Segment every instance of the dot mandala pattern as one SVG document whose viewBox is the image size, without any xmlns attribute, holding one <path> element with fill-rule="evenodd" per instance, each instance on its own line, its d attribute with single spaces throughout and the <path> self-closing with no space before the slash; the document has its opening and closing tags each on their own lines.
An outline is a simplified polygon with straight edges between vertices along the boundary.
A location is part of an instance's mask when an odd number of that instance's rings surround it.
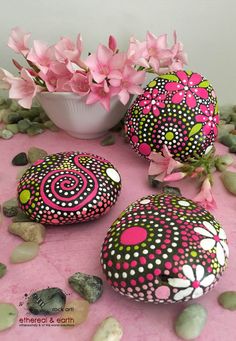
<svg viewBox="0 0 236 341">
<path fill-rule="evenodd" d="M 40 160 L 33 164 L 31 168 L 26 171 L 20 181 L 18 187 L 18 200 L 21 208 L 31 219 L 42 223 L 54 225 L 62 225 L 88 221 L 97 218 L 101 215 L 105 214 L 115 203 L 119 194 L 121 187 L 120 175 L 110 162 L 98 156 L 91 154 L 76 152 L 67 152 L 47 156 L 44 160 Z"/>
<path fill-rule="evenodd" d="M 149 83 L 145 89 L 143 94 L 137 97 L 133 104 L 128 111 L 125 120 L 125 129 L 131 144 L 135 151 L 146 158 L 152 151 L 161 152 L 164 143 L 175 158 L 183 161 L 197 153 L 199 155 L 203 155 L 207 148 L 212 145 L 217 135 L 217 128 L 219 121 L 218 108 L 216 96 L 213 88 L 205 78 L 199 74 L 191 71 L 180 71 L 170 73 L 160 76 Z"/>
<path fill-rule="evenodd" d="M 206 293 L 213 288 L 225 269 L 228 257 L 228 249 L 226 236 L 224 231 L 219 224 L 210 213 L 190 200 L 167 194 L 161 194 L 156 196 L 154 195 L 143 198 L 130 205 L 113 224 L 109 230 L 102 247 L 101 256 L 101 265 L 109 283 L 114 289 L 122 294 L 139 301 L 144 301 L 156 303 L 172 303 L 194 299 Z"/>
</svg>

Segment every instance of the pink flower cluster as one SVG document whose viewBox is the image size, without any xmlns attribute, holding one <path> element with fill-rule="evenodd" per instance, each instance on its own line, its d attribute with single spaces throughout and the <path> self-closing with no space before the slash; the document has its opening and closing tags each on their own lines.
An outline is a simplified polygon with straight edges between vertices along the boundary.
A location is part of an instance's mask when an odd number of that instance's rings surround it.
<svg viewBox="0 0 236 341">
<path fill-rule="evenodd" d="M 167 145 L 163 145 L 162 152 L 160 153 L 152 152 L 149 157 L 150 161 L 150 167 L 149 165 L 148 175 L 155 176 L 155 180 L 160 182 L 177 181 L 189 176 L 192 178 L 195 178 L 204 174 L 205 169 L 201 166 L 194 168 L 192 164 L 187 163 L 181 163 L 173 159 L 171 154 L 168 149 Z M 210 210 L 216 208 L 216 203 L 213 197 L 212 190 L 211 179 L 210 181 L 211 175 L 207 174 L 202 182 L 200 192 L 192 200 L 198 203 L 205 208 Z"/>
<path fill-rule="evenodd" d="M 9 39 L 8 46 L 16 52 L 22 55 L 27 63 L 26 68 L 13 59 L 13 62 L 19 71 L 19 77 L 15 77 L 5 70 L 0 68 L 0 87 L 9 88 L 9 97 L 17 99 L 20 105 L 26 108 L 30 108 L 32 104 L 33 99 L 37 93 L 42 91 L 57 92 L 72 92 L 82 96 L 86 96 L 86 103 L 91 104 L 96 102 L 100 102 L 108 112 L 110 107 L 110 101 L 113 96 L 118 96 L 121 102 L 125 105 L 129 100 L 131 94 L 141 94 L 142 90 L 141 86 L 145 79 L 145 75 L 146 71 L 159 74 L 168 71 L 172 71 L 181 70 L 187 62 L 187 56 L 183 49 L 183 44 L 177 41 L 176 33 L 174 33 L 174 43 L 172 47 L 168 47 L 166 34 L 158 37 L 148 31 L 145 41 L 140 42 L 132 36 L 127 52 L 119 52 L 116 40 L 113 36 L 109 36 L 108 46 L 99 44 L 95 53 L 90 54 L 86 59 L 82 59 L 82 55 L 83 47 L 81 35 L 77 36 L 76 43 L 69 38 L 63 36 L 55 45 L 51 46 L 43 42 L 37 40 L 33 41 L 33 48 L 28 48 L 28 41 L 30 37 L 30 33 L 23 32 L 20 28 L 17 27 L 12 29 Z"/>
</svg>

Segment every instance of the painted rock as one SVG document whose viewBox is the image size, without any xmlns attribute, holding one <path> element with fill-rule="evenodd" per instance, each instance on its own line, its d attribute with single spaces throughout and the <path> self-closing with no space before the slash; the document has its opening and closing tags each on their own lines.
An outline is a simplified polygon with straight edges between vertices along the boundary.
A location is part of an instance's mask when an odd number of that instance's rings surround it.
<svg viewBox="0 0 236 341">
<path fill-rule="evenodd" d="M 163 193 L 145 197 L 131 204 L 119 217 L 113 224 L 109 230 L 102 247 L 101 262 L 104 272 L 110 285 L 118 292 L 136 300 L 157 303 L 173 303 L 197 298 L 211 290 L 217 282 L 223 273 L 227 264 L 228 254 L 228 249 L 226 235 L 223 229 L 210 213 L 192 201 L 184 198 Z"/>
<path fill-rule="evenodd" d="M 42 160 L 37 161 L 25 172 L 18 185 L 18 199 L 20 208 L 32 219 L 43 224 L 58 225 L 69 224 L 88 221 L 97 218 L 105 213 L 115 204 L 121 188 L 121 181 L 119 173 L 110 162 L 98 156 L 91 154 L 79 152 L 65 152 L 47 156 Z"/>
<path fill-rule="evenodd" d="M 205 78 L 197 73 L 189 71 L 179 71 L 166 74 L 158 77 L 151 81 L 144 90 L 143 94 L 138 96 L 128 111 L 125 120 L 125 129 L 130 142 L 135 151 L 146 158 L 152 151 L 159 152 L 162 150 L 163 144 L 166 144 L 174 158 L 183 161 L 197 153 L 199 155 L 203 155 L 208 147 L 212 145 L 217 135 L 217 128 L 219 121 L 217 99 L 213 88 Z"/>
</svg>

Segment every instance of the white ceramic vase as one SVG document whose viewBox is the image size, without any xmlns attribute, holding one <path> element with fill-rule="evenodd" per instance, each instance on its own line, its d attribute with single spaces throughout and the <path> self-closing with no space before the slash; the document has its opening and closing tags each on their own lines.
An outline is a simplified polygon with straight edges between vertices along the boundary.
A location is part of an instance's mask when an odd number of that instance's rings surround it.
<svg viewBox="0 0 236 341">
<path fill-rule="evenodd" d="M 103 135 L 120 121 L 126 113 L 129 103 L 125 106 L 119 101 L 118 97 L 111 98 L 111 102 L 110 111 L 108 112 L 102 107 L 100 103 L 91 104 L 87 105 L 85 102 L 87 98 L 81 97 L 73 93 L 65 92 L 42 92 L 37 95 L 37 99 L 51 120 L 60 128 L 66 131 L 71 136 L 82 139 L 94 139 Z"/>
</svg>

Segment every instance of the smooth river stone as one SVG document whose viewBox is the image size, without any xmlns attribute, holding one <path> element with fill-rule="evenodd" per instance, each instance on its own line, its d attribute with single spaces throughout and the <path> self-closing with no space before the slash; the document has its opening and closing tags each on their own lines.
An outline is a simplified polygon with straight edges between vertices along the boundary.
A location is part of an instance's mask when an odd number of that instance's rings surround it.
<svg viewBox="0 0 236 341">
<path fill-rule="evenodd" d="M 79 152 L 66 152 L 47 156 L 43 159 L 36 162 L 25 172 L 18 185 L 18 199 L 20 207 L 32 220 L 45 224 L 56 225 L 62 225 L 88 221 L 95 219 L 108 212 L 111 207 L 115 204 L 121 188 L 121 181 L 119 173 L 110 162 L 99 156 L 91 154 Z"/>
<path fill-rule="evenodd" d="M 12 252 L 10 259 L 11 263 L 21 263 L 29 261 L 35 258 L 38 254 L 39 250 L 39 246 L 37 243 L 33 242 L 23 242 L 20 244 L 18 244 Z"/>
<path fill-rule="evenodd" d="M 226 268 L 228 257 L 228 249 L 226 235 L 223 229 L 211 214 L 199 205 L 194 202 L 183 197 L 163 193 L 158 195 L 151 195 L 138 200 L 129 206 L 121 214 L 113 224 L 109 230 L 102 247 L 101 258 L 102 267 L 108 282 L 117 292 L 136 300 L 157 303 L 172 303 L 191 300 L 197 298 L 210 291 L 218 281 Z"/>
<path fill-rule="evenodd" d="M 182 311 L 175 322 L 175 328 L 176 334 L 180 337 L 185 340 L 192 340 L 198 337 L 201 333 L 205 325 L 207 318 L 207 312 L 205 308 L 201 305 L 199 304 L 191 304 Z"/>
<path fill-rule="evenodd" d="M 0 302 L 0 331 L 2 331 L 11 327 L 15 324 L 18 314 L 18 312 L 16 308 L 13 304 Z"/>
<path fill-rule="evenodd" d="M 120 341 L 123 335 L 123 331 L 121 326 L 120 324 L 114 317 L 110 316 L 103 321 L 102 322 L 99 326 L 94 335 L 92 339 L 92 341 Z"/>
<path fill-rule="evenodd" d="M 236 291 L 225 291 L 227 292 L 223 292 L 218 298 L 218 301 L 220 305 L 224 308 L 232 311 L 236 310 Z"/>
<path fill-rule="evenodd" d="M 48 288 L 33 293 L 28 299 L 27 303 L 27 307 L 30 312 L 35 315 L 49 315 L 56 314 L 62 311 L 65 305 L 66 300 L 66 296 L 62 290 L 58 288 Z"/>
<path fill-rule="evenodd" d="M 217 128 L 219 121 L 217 99 L 213 88 L 203 76 L 197 73 L 190 71 L 178 71 L 162 75 L 152 80 L 146 87 L 143 93 L 137 97 L 128 111 L 125 118 L 125 129 L 131 145 L 136 152 L 140 155 L 147 158 L 151 152 L 160 152 L 165 144 L 175 159 L 184 161 L 195 154 L 202 155 L 206 152 L 207 148 L 212 145 L 216 138 L 218 132 Z"/>
<path fill-rule="evenodd" d="M 74 299 L 66 303 L 64 310 L 61 316 L 60 317 L 60 322 L 61 326 L 66 327 L 74 327 L 83 323 L 87 320 L 88 315 L 89 311 L 89 303 L 85 300 L 78 300 Z"/>
</svg>

